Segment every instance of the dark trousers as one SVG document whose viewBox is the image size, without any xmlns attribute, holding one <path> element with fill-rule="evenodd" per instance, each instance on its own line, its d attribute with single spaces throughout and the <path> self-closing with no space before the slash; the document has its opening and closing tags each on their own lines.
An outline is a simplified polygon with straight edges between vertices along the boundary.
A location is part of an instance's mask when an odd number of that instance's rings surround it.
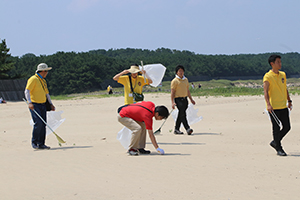
<svg viewBox="0 0 300 200">
<path fill-rule="evenodd" d="M 183 98 L 179 97 L 181 98 L 175 98 L 175 102 L 178 109 L 179 110 L 178 115 L 175 126 L 176 131 L 177 130 L 179 130 L 181 124 L 181 122 L 186 130 L 190 128 L 189 124 L 188 126 L 186 111 L 188 107 L 188 102 L 187 97 Z"/>
<path fill-rule="evenodd" d="M 280 130 L 280 128 L 270 113 L 270 116 L 272 124 L 273 134 L 273 140 L 275 141 L 276 145 L 276 149 L 278 150 L 282 149 L 281 142 L 281 141 L 286 134 L 288 133 L 291 128 L 290 124 L 289 113 L 288 108 L 284 108 L 286 109 L 274 110 L 274 111 L 277 117 L 281 122 L 283 126 L 282 130 Z"/>
<path fill-rule="evenodd" d="M 32 144 L 40 145 L 44 145 L 45 144 L 46 132 L 46 126 L 44 123 L 34 111 L 30 109 L 31 114 L 34 124 L 33 130 L 32 133 Z M 45 104 L 41 104 L 33 103 L 35 111 L 43 118 L 45 122 L 47 121 L 46 116 L 46 106 Z"/>
</svg>

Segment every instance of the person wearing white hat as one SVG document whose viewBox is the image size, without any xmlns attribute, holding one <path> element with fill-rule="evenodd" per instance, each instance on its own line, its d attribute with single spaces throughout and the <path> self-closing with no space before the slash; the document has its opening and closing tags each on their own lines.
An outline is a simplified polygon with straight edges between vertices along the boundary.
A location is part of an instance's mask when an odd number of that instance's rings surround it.
<svg viewBox="0 0 300 200">
<path fill-rule="evenodd" d="M 47 110 L 46 107 L 47 99 L 51 106 L 51 110 L 55 111 L 55 107 L 52 103 L 47 86 L 46 80 L 45 79 L 48 73 L 48 71 L 52 69 L 52 67 L 48 67 L 48 65 L 44 63 L 40 63 L 37 67 L 36 73 L 28 79 L 27 84 L 25 90 L 25 97 L 28 102 L 28 106 L 34 123 L 34 127 L 33 127 L 31 144 L 34 149 L 50 149 L 50 147 L 45 145 L 46 127 L 43 121 L 39 117 L 33 110 L 34 110 L 47 122 L 46 115 Z"/>
<path fill-rule="evenodd" d="M 144 85 L 148 85 L 152 83 L 152 81 L 147 74 L 145 70 L 140 70 L 139 66 L 137 64 L 133 64 L 130 68 L 123 71 L 114 76 L 113 79 L 124 86 L 125 105 L 130 104 L 137 102 L 133 97 L 133 95 L 132 91 L 139 94 L 142 94 L 142 90 Z M 141 72 L 143 74 L 147 77 L 145 81 L 145 78 L 137 73 Z M 130 75 L 124 75 L 127 74 L 130 73 Z M 132 90 L 131 88 L 132 85 Z"/>
</svg>

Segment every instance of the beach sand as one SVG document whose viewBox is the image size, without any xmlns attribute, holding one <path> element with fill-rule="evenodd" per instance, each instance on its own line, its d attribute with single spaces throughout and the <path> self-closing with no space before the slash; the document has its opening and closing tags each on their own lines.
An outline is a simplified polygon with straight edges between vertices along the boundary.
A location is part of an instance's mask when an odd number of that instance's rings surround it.
<svg viewBox="0 0 300 200">
<path fill-rule="evenodd" d="M 55 132 L 68 142 L 59 146 L 55 136 L 51 133 L 46 140 L 46 144 L 51 146 L 51 150 L 33 150 L 30 143 L 32 128 L 29 124 L 31 117 L 26 104 L 22 102 L 9 102 L 5 104 L 0 104 L 0 199 L 7 200 L 18 200 L 22 199 L 39 200 L 63 200 L 117 199 L 128 200 L 153 199 L 157 200 L 174 199 L 255 200 L 261 199 L 266 200 L 299 199 L 300 177 L 300 139 L 299 135 L 300 127 L 300 110 L 296 108 L 300 103 L 300 96 L 292 96 L 294 109 L 291 113 L 291 122 L 292 128 L 283 141 L 283 147 L 289 156 L 285 157 L 277 156 L 275 150 L 268 145 L 272 139 L 271 123 L 264 111 L 265 105 L 263 96 L 241 97 L 193 97 L 196 102 L 195 108 L 199 110 L 198 115 L 203 117 L 203 120 L 193 125 L 194 134 L 190 136 L 186 135 L 173 135 L 174 120 L 169 117 L 162 129 L 162 134 L 156 136 L 159 146 L 165 150 L 166 154 L 162 156 L 156 152 L 148 136 L 146 148 L 152 151 L 151 155 L 129 156 L 116 138 L 118 133 L 123 127 L 117 120 L 116 109 L 125 102 L 123 97 L 54 101 L 57 111 L 63 111 L 62 117 L 67 119 Z M 170 94 L 145 94 L 145 99 L 153 102 L 157 105 L 164 105 L 171 109 Z M 154 131 L 158 129 L 163 121 L 154 121 Z"/>
</svg>

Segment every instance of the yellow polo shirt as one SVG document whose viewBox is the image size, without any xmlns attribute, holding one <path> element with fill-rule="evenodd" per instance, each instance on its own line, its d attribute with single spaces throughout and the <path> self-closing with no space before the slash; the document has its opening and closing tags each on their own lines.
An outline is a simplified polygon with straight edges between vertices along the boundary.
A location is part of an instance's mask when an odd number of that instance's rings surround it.
<svg viewBox="0 0 300 200">
<path fill-rule="evenodd" d="M 130 83 L 128 75 L 124 75 L 119 77 L 118 83 L 122 84 L 124 86 L 124 90 L 125 104 L 130 104 L 134 103 L 132 94 L 131 90 Z M 142 89 L 144 85 L 149 85 L 148 79 L 146 79 L 146 84 L 143 76 L 137 76 L 137 79 L 131 78 L 132 82 L 133 91 L 140 94 L 142 93 Z"/>
<path fill-rule="evenodd" d="M 270 103 L 274 110 L 275 109 L 282 109 L 287 108 L 287 92 L 286 79 L 286 75 L 284 72 L 280 71 L 279 70 L 279 74 L 274 73 L 271 69 L 270 71 L 265 74 L 263 78 L 263 82 L 268 81 L 269 83 L 269 91 L 268 89 L 269 99 Z"/>
<path fill-rule="evenodd" d="M 35 74 L 28 79 L 26 87 L 30 92 L 30 97 L 32 102 L 35 103 L 45 103 L 46 101 L 46 94 L 50 93 L 49 92 L 47 88 L 47 84 L 45 79 L 41 79 L 37 74 Z M 43 82 L 43 87 L 42 85 Z M 44 89 L 45 87 L 45 91 Z"/>
<path fill-rule="evenodd" d="M 186 78 L 183 80 L 176 77 L 171 81 L 171 89 L 174 89 L 175 91 L 175 98 L 182 97 L 186 97 L 188 96 L 188 92 L 189 84 L 188 79 Z"/>
</svg>

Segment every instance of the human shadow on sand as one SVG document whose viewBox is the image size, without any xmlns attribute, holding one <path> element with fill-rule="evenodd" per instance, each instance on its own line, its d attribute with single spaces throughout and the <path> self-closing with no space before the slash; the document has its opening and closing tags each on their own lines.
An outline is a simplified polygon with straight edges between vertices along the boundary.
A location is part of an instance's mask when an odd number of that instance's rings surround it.
<svg viewBox="0 0 300 200">
<path fill-rule="evenodd" d="M 300 157 L 300 152 L 296 152 L 292 153 L 289 153 L 288 156 L 296 157 Z"/>
<path fill-rule="evenodd" d="M 61 150 L 76 149 L 80 149 L 91 148 L 94 146 L 67 146 L 65 147 L 56 147 L 49 149 L 52 150 Z"/>
<path fill-rule="evenodd" d="M 222 135 L 219 133 L 194 133 L 191 135 Z"/>
<path fill-rule="evenodd" d="M 161 153 L 156 152 L 152 152 L 149 154 L 141 154 L 138 156 L 189 156 L 192 154 L 188 154 L 176 153 L 169 153 L 167 152 L 163 155 L 159 154 Z"/>
<path fill-rule="evenodd" d="M 157 144 L 164 145 L 205 145 L 205 143 L 197 143 L 185 142 L 171 143 L 173 142 L 167 143 L 160 142 Z M 147 142 L 147 144 L 153 144 L 148 142 Z"/>
<path fill-rule="evenodd" d="M 188 136 L 201 135 L 221 135 L 221 133 L 193 133 L 190 135 Z M 186 133 L 181 135 L 177 135 L 173 134 L 176 136 L 181 136 L 188 135 Z M 154 136 L 163 136 L 163 134 L 157 134 Z"/>
</svg>

